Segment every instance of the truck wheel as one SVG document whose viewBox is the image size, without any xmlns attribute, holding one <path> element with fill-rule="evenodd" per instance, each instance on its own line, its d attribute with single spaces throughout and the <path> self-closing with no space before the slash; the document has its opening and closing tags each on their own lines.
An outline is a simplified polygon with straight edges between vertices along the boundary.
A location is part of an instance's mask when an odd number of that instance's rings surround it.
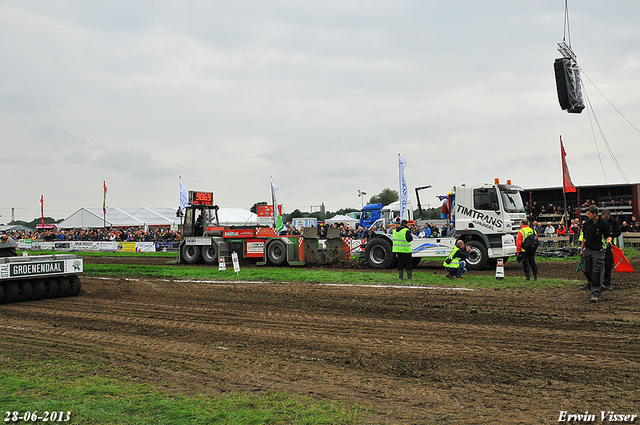
<svg viewBox="0 0 640 425">
<path fill-rule="evenodd" d="M 4 302 L 4 286 L 1 282 L 0 284 L 0 304 L 3 304 Z"/>
<path fill-rule="evenodd" d="M 488 255 L 487 250 L 483 243 L 475 240 L 472 240 L 465 243 L 471 248 L 467 261 L 467 268 L 470 270 L 482 270 L 486 268 L 488 263 Z"/>
<path fill-rule="evenodd" d="M 79 277 L 75 275 L 71 275 L 73 276 L 69 276 L 69 295 L 72 296 L 78 296 L 81 290 L 81 283 Z"/>
<path fill-rule="evenodd" d="M 200 246 L 194 245 L 183 245 L 182 250 L 182 257 L 187 264 L 197 264 L 201 262 L 202 256 L 202 251 Z"/>
<path fill-rule="evenodd" d="M 32 297 L 36 300 L 43 299 L 45 296 L 45 284 L 44 280 L 40 279 L 38 279 L 33 281 L 33 291 L 34 297 Z"/>
<path fill-rule="evenodd" d="M 418 266 L 421 260 L 421 257 L 413 257 L 412 259 L 412 263 L 414 268 Z"/>
<path fill-rule="evenodd" d="M 19 298 L 19 287 L 17 282 L 12 282 L 7 284 L 6 284 L 4 288 L 4 297 L 3 299 L 5 303 L 8 303 L 17 302 Z"/>
<path fill-rule="evenodd" d="M 379 269 L 385 269 L 392 268 L 396 258 L 392 251 L 392 245 L 391 241 L 383 237 L 378 237 L 372 239 L 367 242 L 364 253 L 367 264 L 370 268 Z"/>
<path fill-rule="evenodd" d="M 30 301 L 33 297 L 33 290 L 32 283 L 29 281 L 23 281 L 20 286 L 19 291 L 19 301 Z"/>
<path fill-rule="evenodd" d="M 202 257 L 205 264 L 210 265 L 214 265 L 218 263 L 218 249 L 217 245 L 213 244 L 209 246 L 202 246 Z"/>
<path fill-rule="evenodd" d="M 268 246 L 267 251 L 267 257 L 270 263 L 277 266 L 282 265 L 286 260 L 286 250 L 284 242 L 280 240 L 276 240 L 271 242 Z"/>
</svg>

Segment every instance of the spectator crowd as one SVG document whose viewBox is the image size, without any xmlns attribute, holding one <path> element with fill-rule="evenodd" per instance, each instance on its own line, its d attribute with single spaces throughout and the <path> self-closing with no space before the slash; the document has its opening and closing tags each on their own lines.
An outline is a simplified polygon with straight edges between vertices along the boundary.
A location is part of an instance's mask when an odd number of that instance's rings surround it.
<svg viewBox="0 0 640 425">
<path fill-rule="evenodd" d="M 49 242 L 62 241 L 113 241 L 122 242 L 126 241 L 131 242 L 172 242 L 181 240 L 181 233 L 164 228 L 149 227 L 146 231 L 140 227 L 128 227 L 126 228 L 104 228 L 82 229 L 49 229 L 42 231 L 37 230 L 27 231 L 9 231 L 6 234 L 15 240 L 24 239 L 41 240 Z"/>
</svg>

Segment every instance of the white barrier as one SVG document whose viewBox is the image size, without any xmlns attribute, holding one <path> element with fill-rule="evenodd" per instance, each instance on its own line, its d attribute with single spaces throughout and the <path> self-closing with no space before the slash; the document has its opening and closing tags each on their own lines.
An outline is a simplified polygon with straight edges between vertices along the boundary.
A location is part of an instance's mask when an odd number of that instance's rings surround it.
<svg viewBox="0 0 640 425">
<path fill-rule="evenodd" d="M 105 241 L 44 241 L 24 239 L 18 240 L 18 248 L 24 250 L 44 250 L 67 251 L 91 251 L 130 252 L 156 252 L 156 246 L 155 242 L 127 242 Z"/>
</svg>

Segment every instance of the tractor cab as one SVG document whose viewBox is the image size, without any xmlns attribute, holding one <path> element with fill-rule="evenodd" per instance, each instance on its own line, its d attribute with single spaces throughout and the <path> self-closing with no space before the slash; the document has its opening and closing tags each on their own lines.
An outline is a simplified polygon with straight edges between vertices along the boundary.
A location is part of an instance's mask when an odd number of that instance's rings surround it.
<svg viewBox="0 0 640 425">
<path fill-rule="evenodd" d="M 185 215 L 183 225 L 183 236 L 203 236 L 204 231 L 208 224 L 218 222 L 218 206 L 213 204 L 213 192 L 201 192 L 189 191 L 189 203 L 185 210 Z"/>
</svg>

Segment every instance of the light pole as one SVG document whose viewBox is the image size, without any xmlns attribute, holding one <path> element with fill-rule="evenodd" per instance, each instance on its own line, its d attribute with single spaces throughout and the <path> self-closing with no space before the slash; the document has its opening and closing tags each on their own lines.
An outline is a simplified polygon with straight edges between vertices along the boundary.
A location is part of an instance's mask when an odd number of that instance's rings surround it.
<svg viewBox="0 0 640 425">
<path fill-rule="evenodd" d="M 361 199 L 361 208 L 363 208 L 364 204 L 364 197 L 367 193 L 358 189 L 358 197 L 362 198 Z"/>
</svg>

